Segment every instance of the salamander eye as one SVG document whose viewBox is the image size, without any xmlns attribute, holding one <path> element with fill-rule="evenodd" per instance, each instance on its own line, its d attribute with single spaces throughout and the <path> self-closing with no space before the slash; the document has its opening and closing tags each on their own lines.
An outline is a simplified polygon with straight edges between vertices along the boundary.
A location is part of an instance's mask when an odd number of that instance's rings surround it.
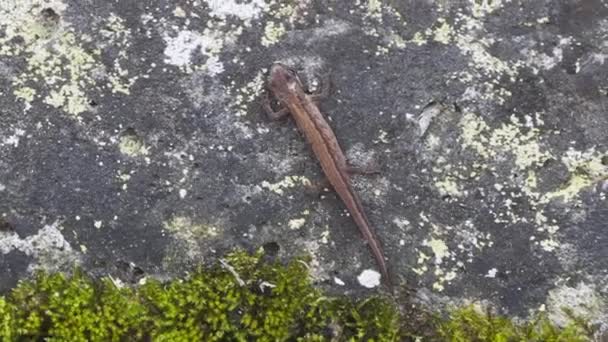
<svg viewBox="0 0 608 342">
<path fill-rule="evenodd" d="M 298 80 L 298 75 L 296 70 L 292 68 L 287 68 L 287 72 L 285 76 L 287 81 L 289 82 Z"/>
</svg>

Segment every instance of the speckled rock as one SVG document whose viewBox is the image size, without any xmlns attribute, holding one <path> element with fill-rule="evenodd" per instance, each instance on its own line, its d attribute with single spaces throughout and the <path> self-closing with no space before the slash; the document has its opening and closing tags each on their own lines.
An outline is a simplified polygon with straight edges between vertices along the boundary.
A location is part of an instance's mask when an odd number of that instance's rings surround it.
<svg viewBox="0 0 608 342">
<path fill-rule="evenodd" d="M 131 283 L 146 277 L 173 277 L 202 262 L 215 262 L 222 253 L 233 248 L 264 248 L 281 259 L 304 253 L 312 255 L 311 271 L 319 286 L 346 293 L 379 291 L 363 287 L 356 278 L 376 265 L 356 228 L 333 191 L 319 191 L 324 178 L 305 141 L 290 121 L 269 122 L 259 106 L 267 67 L 276 60 L 295 66 L 312 89 L 318 86 L 317 75 L 331 74 L 333 96 L 321 104 L 352 163 L 379 165 L 380 176 L 354 176 L 354 184 L 382 241 L 397 285 L 417 288 L 420 300 L 446 304 L 480 302 L 520 318 L 544 309 L 557 321 L 563 320 L 562 304 L 598 321 L 607 320 L 608 280 L 608 97 L 608 4 L 602 0 L 554 1 L 311 1 L 150 1 L 0 0 L 0 263 L 4 275 L 0 287 L 5 291 L 36 268 L 66 270 L 76 263 L 95 275 L 111 274 Z"/>
</svg>

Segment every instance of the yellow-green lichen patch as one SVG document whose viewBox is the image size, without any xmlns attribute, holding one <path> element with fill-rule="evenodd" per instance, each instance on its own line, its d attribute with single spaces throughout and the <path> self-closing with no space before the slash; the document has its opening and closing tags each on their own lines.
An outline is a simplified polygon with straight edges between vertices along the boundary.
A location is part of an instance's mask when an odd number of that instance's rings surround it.
<svg viewBox="0 0 608 342">
<path fill-rule="evenodd" d="M 548 151 L 543 151 L 539 143 L 539 129 L 532 127 L 524 127 L 515 116 L 511 116 L 510 123 L 504 124 L 499 128 L 491 132 L 489 143 L 492 148 L 496 150 L 510 151 L 515 158 L 515 166 L 521 170 L 525 170 L 531 167 L 539 166 L 552 156 Z"/>
<path fill-rule="evenodd" d="M 389 18 L 400 22 L 402 26 L 406 25 L 405 21 L 402 16 L 391 4 L 377 0 L 356 0 L 353 5 L 358 8 L 361 13 L 365 27 L 364 32 L 369 36 L 377 38 L 379 43 L 376 47 L 376 51 L 366 51 L 378 55 L 386 55 L 392 48 L 399 49 L 403 49 L 406 45 L 406 40 L 400 35 L 398 31 L 385 24 L 385 20 Z"/>
<path fill-rule="evenodd" d="M 264 35 L 262 38 L 261 44 L 266 47 L 273 45 L 279 42 L 282 37 L 286 34 L 286 29 L 284 25 L 280 23 L 275 23 L 271 21 L 266 24 L 264 30 Z"/>
<path fill-rule="evenodd" d="M 539 246 L 545 251 L 552 252 L 557 249 L 561 245 L 557 239 L 556 234 L 560 228 L 555 220 L 549 220 L 544 214 L 541 210 L 537 211 L 534 220 L 535 225 L 536 223 L 536 231 L 543 234 L 539 242 L 535 237 L 534 243 Z"/>
<path fill-rule="evenodd" d="M 123 135 L 120 139 L 118 146 L 121 153 L 128 156 L 133 157 L 138 157 L 145 156 L 149 155 L 149 147 L 145 145 L 144 141 L 139 137 L 135 135 L 127 134 L 128 135 Z"/>
<path fill-rule="evenodd" d="M 366 16 L 376 19 L 382 19 L 382 16 L 383 4 L 381 1 L 377 0 L 370 0 L 364 1 L 358 0 L 354 3 L 358 6 L 362 6 L 366 13 Z"/>
<path fill-rule="evenodd" d="M 77 117 L 77 115 L 84 112 L 89 109 L 88 101 L 84 90 L 75 83 L 62 85 L 59 89 L 51 90 L 45 99 L 44 102 L 56 108 L 61 108 L 67 112 Z"/>
<path fill-rule="evenodd" d="M 425 246 L 430 247 L 434 255 L 434 264 L 439 265 L 442 263 L 443 259 L 449 257 L 450 253 L 449 254 L 449 249 L 447 245 L 443 240 L 435 238 L 430 238 L 432 239 L 427 240 L 422 244 Z"/>
<path fill-rule="evenodd" d="M 87 49 L 83 44 L 91 44 L 92 38 L 86 35 L 80 35 L 67 23 L 59 19 L 51 20 L 44 17 L 42 8 L 46 8 L 60 18 L 65 5 L 60 1 L 30 1 L 3 11 L 5 16 L 12 18 L 3 25 L 4 35 L 0 40 L 0 45 L 9 46 L 0 50 L 0 54 L 26 59 L 26 67 L 23 72 L 13 78 L 12 83 L 16 96 L 26 101 L 26 109 L 30 107 L 36 93 L 40 92 L 43 103 L 59 108 L 76 117 L 89 109 L 86 90 L 97 85 L 97 81 L 92 78 L 93 71 L 103 66 L 98 62 L 101 56 L 101 49 Z M 126 92 L 135 79 L 125 80 L 125 71 L 115 66 L 114 70 L 110 68 L 107 73 L 110 80 L 109 89 Z M 126 32 L 119 30 L 117 17 L 113 16 L 109 20 L 109 25 L 118 32 Z M 124 47 L 125 37 L 121 42 L 110 39 L 107 43 Z"/>
<path fill-rule="evenodd" d="M 455 197 L 459 197 L 462 195 L 462 191 L 459 185 L 454 177 L 448 176 L 434 183 L 436 187 L 442 195 L 447 195 Z"/>
<path fill-rule="evenodd" d="M 453 35 L 453 29 L 443 18 L 437 19 L 437 28 L 433 29 L 431 33 L 434 41 L 441 43 L 446 45 L 450 43 Z"/>
<path fill-rule="evenodd" d="M 603 180 L 608 179 L 608 166 L 602 162 L 603 155 L 593 148 L 586 151 L 579 151 L 572 149 L 568 150 L 561 158 L 562 162 L 566 165 L 570 173 L 570 176 L 566 184 L 555 190 L 544 194 L 541 200 L 548 201 L 558 198 L 565 202 L 573 200 L 581 191 L 598 182 Z"/>
<path fill-rule="evenodd" d="M 412 270 L 415 273 L 420 276 L 427 272 L 428 270 L 428 266 L 426 265 L 426 261 L 430 259 L 430 256 L 421 251 L 418 251 L 417 262 L 418 267 L 413 267 Z"/>
<path fill-rule="evenodd" d="M 306 219 L 304 218 L 300 218 L 296 219 L 293 219 L 289 220 L 288 225 L 290 229 L 295 230 L 299 229 L 304 226 L 305 222 L 306 224 Z"/>
<path fill-rule="evenodd" d="M 492 42 L 482 39 L 480 39 L 474 35 L 468 34 L 458 34 L 455 39 L 457 45 L 463 53 L 470 56 L 472 66 L 484 74 L 490 76 L 499 77 L 503 75 L 507 75 L 514 79 L 518 72 L 516 66 L 512 66 L 509 62 L 504 61 L 494 56 L 487 51 L 491 43 Z"/>
<path fill-rule="evenodd" d="M 543 138 L 537 125 L 543 125 L 543 120 L 539 113 L 525 117 L 525 123 L 513 116 L 508 123 L 503 123 L 498 129 L 491 129 L 480 116 L 468 113 L 460 121 L 462 146 L 477 152 L 485 169 L 495 170 L 493 164 L 496 157 L 504 154 L 513 156 L 513 169 L 515 174 L 525 175 L 522 181 L 516 181 L 514 185 L 521 189 L 520 193 L 501 193 L 504 198 L 500 206 L 492 206 L 496 223 L 512 224 L 522 222 L 534 224 L 535 228 L 530 237 L 534 244 L 546 252 L 553 252 L 560 248 L 559 235 L 560 223 L 555 221 L 549 221 L 543 214 L 544 207 L 553 200 L 568 202 L 575 200 L 581 192 L 593 185 L 608 178 L 608 166 L 601 162 L 604 154 L 592 148 L 586 151 L 568 150 L 560 156 L 542 144 Z M 539 171 L 544 167 L 544 163 L 550 159 L 556 159 L 566 166 L 569 172 L 567 180 L 555 189 L 539 191 Z M 511 207 L 516 199 L 523 195 L 536 211 L 536 217 L 522 217 L 514 212 Z M 445 185 L 439 182 L 438 189 L 445 191 Z M 510 178 L 507 183 L 514 182 Z"/>
<path fill-rule="evenodd" d="M 218 236 L 219 232 L 218 228 L 212 225 L 208 225 L 194 222 L 191 217 L 179 216 L 173 216 L 170 220 L 164 223 L 164 228 L 173 234 L 185 240 L 193 240 L 204 238 L 212 238 Z"/>
<path fill-rule="evenodd" d="M 306 221 L 306 217 L 310 214 L 310 210 L 304 210 L 302 213 L 302 217 L 292 219 L 288 221 L 288 227 L 293 230 L 296 230 L 301 228 L 305 225 Z"/>
<path fill-rule="evenodd" d="M 409 41 L 410 42 L 416 45 L 420 46 L 424 45 L 428 42 L 425 35 L 424 34 L 420 32 L 416 32 Z"/>
<path fill-rule="evenodd" d="M 283 195 L 286 189 L 293 188 L 300 185 L 306 186 L 310 186 L 311 184 L 310 180 L 303 176 L 287 176 L 282 180 L 275 183 L 271 183 L 267 181 L 263 181 L 261 185 L 262 187 L 271 191 L 279 195 Z"/>
<path fill-rule="evenodd" d="M 124 191 L 126 191 L 128 187 L 128 182 L 129 182 L 131 178 L 131 174 L 129 173 L 124 173 L 120 171 L 117 171 L 117 173 L 116 177 L 119 182 L 122 183 L 121 188 Z"/>
<path fill-rule="evenodd" d="M 255 101 L 264 87 L 265 81 L 265 74 L 263 69 L 262 71 L 258 72 L 253 79 L 240 88 L 234 91 L 234 100 L 232 105 L 236 110 L 236 116 L 246 116 L 249 112 L 248 107 L 251 103 Z"/>
<path fill-rule="evenodd" d="M 473 263 L 478 253 L 487 248 L 491 248 L 494 244 L 490 233 L 480 231 L 472 220 L 467 220 L 454 227 L 434 223 L 431 217 L 421 214 L 418 226 L 423 227 L 430 226 L 431 232 L 416 250 L 417 256 L 416 265 L 410 269 L 424 280 L 432 280 L 431 288 L 435 291 L 441 292 L 456 279 L 467 264 Z"/>
<path fill-rule="evenodd" d="M 466 113 L 462 118 L 460 122 L 461 134 L 460 136 L 463 147 L 471 148 L 483 158 L 488 158 L 492 156 L 494 152 L 490 149 L 488 144 L 489 140 L 486 135 L 486 132 L 489 131 L 489 127 L 481 117 L 472 113 Z"/>
<path fill-rule="evenodd" d="M 121 65 L 126 63 L 128 59 L 127 50 L 131 44 L 132 35 L 130 29 L 127 28 L 124 19 L 112 13 L 104 23 L 104 27 L 100 32 L 105 39 L 100 45 L 100 49 L 109 46 L 117 46 L 121 49 L 118 56 L 114 61 L 113 69 L 109 70 L 107 87 L 114 93 L 121 93 L 126 95 L 130 94 L 130 87 L 141 77 L 137 75 L 129 77 L 129 71 Z"/>
<path fill-rule="evenodd" d="M 485 122 L 482 118 L 474 114 L 468 113 L 462 117 L 460 124 L 461 130 L 461 141 L 464 147 L 471 148 L 484 159 L 487 161 L 497 155 L 506 153 L 511 154 L 514 158 L 514 166 L 519 170 L 525 171 L 531 168 L 539 166 L 553 155 L 542 148 L 539 142 L 540 137 L 538 129 L 533 127 L 526 127 L 516 118 L 512 116 L 509 123 L 503 123 L 500 128 L 492 130 Z"/>
<path fill-rule="evenodd" d="M 503 4 L 503 0 L 469 0 L 471 7 L 472 12 L 474 17 L 478 18 L 483 17 L 501 8 Z M 506 1 L 509 2 L 509 0 Z"/>
<path fill-rule="evenodd" d="M 22 99 L 27 103 L 31 103 L 34 99 L 34 97 L 36 94 L 36 90 L 30 87 L 23 87 L 15 89 L 13 93 L 17 98 Z"/>
<path fill-rule="evenodd" d="M 432 286 L 433 290 L 440 292 L 444 290 L 446 285 L 457 277 L 457 268 L 452 265 L 447 265 L 447 261 L 454 259 L 455 255 L 450 249 L 446 241 L 439 237 L 440 227 L 430 222 L 433 228 L 433 232 L 430 237 L 422 242 L 422 245 L 426 251 L 418 250 L 417 266 L 412 268 L 413 272 L 420 276 L 422 276 L 428 272 L 432 272 L 434 279 Z"/>
<path fill-rule="evenodd" d="M 201 223 L 194 221 L 191 217 L 175 215 L 163 223 L 164 229 L 172 235 L 177 241 L 167 247 L 167 252 L 163 259 L 163 263 L 168 267 L 174 264 L 178 264 L 184 261 L 189 262 L 202 258 L 203 252 L 200 246 L 200 242 L 210 239 L 216 238 L 219 234 L 219 229 L 215 226 Z"/>
</svg>

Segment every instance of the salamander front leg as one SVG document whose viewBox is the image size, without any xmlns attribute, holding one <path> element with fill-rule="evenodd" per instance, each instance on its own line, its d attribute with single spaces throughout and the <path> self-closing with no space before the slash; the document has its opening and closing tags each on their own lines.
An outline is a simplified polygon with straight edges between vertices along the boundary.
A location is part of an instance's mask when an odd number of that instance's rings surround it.
<svg viewBox="0 0 608 342">
<path fill-rule="evenodd" d="M 309 95 L 310 99 L 315 102 L 318 102 L 329 97 L 331 89 L 331 82 L 330 75 L 328 74 L 324 74 L 323 76 L 319 76 L 317 77 L 320 83 L 319 89 L 313 93 Z"/>
<path fill-rule="evenodd" d="M 289 114 L 289 112 L 288 108 L 283 108 L 277 111 L 274 110 L 270 104 L 270 100 L 268 94 L 265 94 L 263 100 L 262 104 L 263 108 L 267 115 L 269 119 L 273 120 L 277 120 L 281 119 L 285 117 Z"/>
</svg>

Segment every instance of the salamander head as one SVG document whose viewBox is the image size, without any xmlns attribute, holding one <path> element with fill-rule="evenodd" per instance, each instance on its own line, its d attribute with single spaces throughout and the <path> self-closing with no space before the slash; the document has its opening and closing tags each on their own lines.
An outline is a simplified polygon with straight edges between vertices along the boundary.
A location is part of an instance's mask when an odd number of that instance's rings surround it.
<svg viewBox="0 0 608 342">
<path fill-rule="evenodd" d="M 297 87 L 302 85 L 300 81 L 295 70 L 283 64 L 279 63 L 274 63 L 271 67 L 269 74 L 268 81 L 269 87 L 275 96 L 280 99 L 288 96 L 289 92 L 293 91 Z"/>
</svg>

